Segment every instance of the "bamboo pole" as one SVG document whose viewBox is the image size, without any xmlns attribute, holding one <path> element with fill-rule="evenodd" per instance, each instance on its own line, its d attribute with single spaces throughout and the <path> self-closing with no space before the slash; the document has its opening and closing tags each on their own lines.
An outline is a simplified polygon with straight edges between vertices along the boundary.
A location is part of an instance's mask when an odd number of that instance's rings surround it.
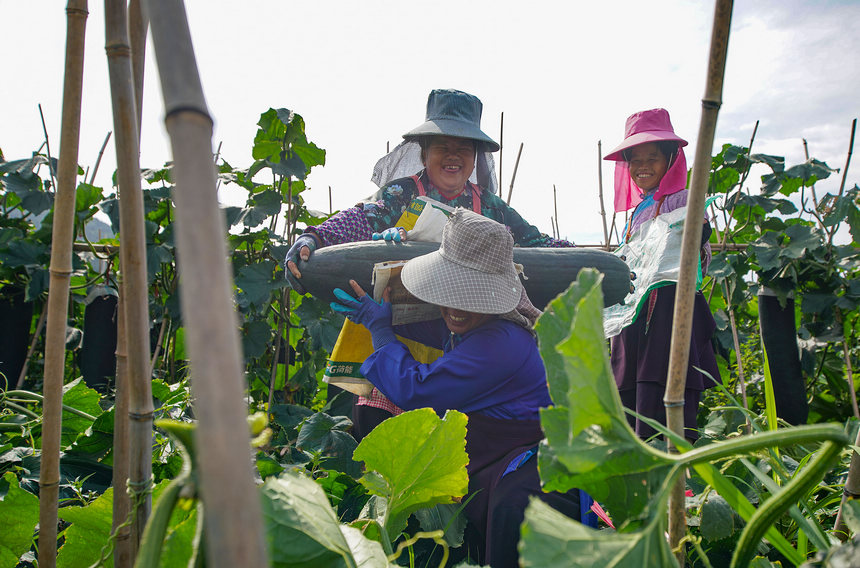
<svg viewBox="0 0 860 568">
<path fill-rule="evenodd" d="M 30 361 L 35 350 L 38 339 L 42 332 L 45 325 L 47 314 L 47 306 L 43 306 L 42 311 L 38 320 L 37 325 L 29 346 L 26 357 L 17 381 L 16 388 L 20 390 L 23 386 L 27 374 Z"/>
<path fill-rule="evenodd" d="M 608 252 L 610 249 L 609 245 L 610 241 L 606 218 L 605 205 L 604 206 L 603 187 L 602 164 L 602 142 L 598 139 L 598 177 L 599 189 L 600 211 L 603 226 L 604 238 L 606 249 Z"/>
<path fill-rule="evenodd" d="M 667 383 L 664 398 L 668 428 L 682 436 L 684 431 L 684 417 L 685 389 L 696 286 L 696 273 L 700 253 L 701 227 L 711 162 L 711 155 L 718 114 L 722 101 L 722 90 L 732 11 L 733 0 L 716 0 L 705 92 L 702 102 L 702 112 L 687 206 L 687 216 L 683 232 L 679 280 L 676 294 Z M 671 491 L 669 507 L 669 524 L 670 544 L 674 550 L 677 546 L 676 556 L 680 564 L 684 564 L 685 552 L 679 544 L 686 531 L 684 484 L 683 477 Z"/>
<path fill-rule="evenodd" d="M 140 141 L 140 126 L 142 122 L 143 95 L 144 79 L 146 37 L 148 25 L 148 20 L 142 8 L 141 0 L 128 0 L 128 29 L 131 51 L 132 74 L 134 83 L 134 91 L 136 95 L 136 113 L 138 129 L 138 138 Z"/>
<path fill-rule="evenodd" d="M 834 532 L 841 541 L 846 541 L 849 535 L 847 525 L 844 518 L 844 506 L 849 498 L 857 499 L 860 495 L 860 455 L 855 451 L 852 455 L 840 505 L 834 527 Z M 853 370 L 847 342 L 843 342 L 843 354 L 846 365 L 846 377 L 855 416 L 858 415 L 857 400 L 853 385 Z M 842 197 L 852 154 L 856 129 L 857 119 L 853 119 L 852 123 L 849 147 L 838 196 Z M 854 446 L 860 446 L 860 433 L 859 431 Z M 841 323 L 841 312 L 837 311 Z"/>
<path fill-rule="evenodd" d="M 520 145 L 513 172 L 506 203 L 510 205 L 511 198 L 517 172 L 523 148 L 524 143 L 521 143 Z"/>
<path fill-rule="evenodd" d="M 200 469 L 201 492 L 205 514 L 207 563 L 215 567 L 268 566 L 259 496 L 256 490 L 251 460 L 234 458 L 249 451 L 250 435 L 246 420 L 248 410 L 243 400 L 244 386 L 243 366 L 232 292 L 233 286 L 225 239 L 224 218 L 215 196 L 216 173 L 212 163 L 212 120 L 205 103 L 182 0 L 162 0 L 147 3 L 166 112 L 165 123 L 170 136 L 174 160 L 177 242 L 182 283 L 180 288 L 198 426 L 195 432 Z"/>
<path fill-rule="evenodd" d="M 132 539 L 129 515 L 131 511 L 131 501 L 126 489 L 129 476 L 130 462 L 129 427 L 129 401 L 128 364 L 125 317 L 125 293 L 123 284 L 120 279 L 117 307 L 116 383 L 116 390 L 114 408 L 113 483 L 114 490 L 112 508 L 112 532 L 115 538 L 114 553 L 114 567 L 119 568 L 132 568 L 138 546 L 138 539 Z"/>
<path fill-rule="evenodd" d="M 553 194 L 554 216 L 554 231 L 556 234 L 556 238 L 560 238 L 560 232 L 558 229 L 558 222 L 557 199 L 557 191 L 556 186 L 557 185 L 553 184 Z"/>
<path fill-rule="evenodd" d="M 65 354 L 65 342 L 72 261 L 72 245 L 74 238 L 75 201 L 81 108 L 86 21 L 88 14 L 86 0 L 69 0 L 66 8 L 67 22 L 64 86 L 59 160 L 52 232 L 49 291 L 43 390 L 42 450 L 40 471 L 39 565 L 44 568 L 52 568 L 56 565 L 57 543 L 57 519 L 59 488 L 59 470 Z"/>
<path fill-rule="evenodd" d="M 95 177 L 97 172 L 106 147 L 111 136 L 111 131 L 109 131 L 106 136 L 101 147 L 99 152 L 92 172 L 89 178 L 89 184 L 94 186 Z"/>
<path fill-rule="evenodd" d="M 132 519 L 130 533 L 130 547 L 135 551 L 151 509 L 151 478 L 153 405 L 151 391 L 148 296 L 143 198 L 139 170 L 139 148 L 136 99 L 132 74 L 131 51 L 128 35 L 128 18 L 126 0 L 105 0 L 106 50 L 110 83 L 114 126 L 121 229 L 120 264 L 123 284 L 125 331 L 129 413 L 129 460 L 128 485 L 131 492 Z"/>
<path fill-rule="evenodd" d="M 844 508 L 848 499 L 856 499 L 860 498 L 860 455 L 855 450 L 852 455 L 840 505 L 836 520 L 834 526 L 834 533 L 840 541 L 845 542 L 850 535 L 844 516 Z M 860 446 L 860 431 L 859 430 L 854 443 L 855 446 Z"/>
<path fill-rule="evenodd" d="M 500 130 L 499 149 L 498 153 L 499 159 L 499 174 L 498 178 L 499 192 L 499 197 L 502 198 L 503 187 L 502 182 L 503 172 L 502 168 L 503 164 L 502 162 L 503 154 L 504 120 L 504 113 L 502 110 L 500 121 Z"/>
<path fill-rule="evenodd" d="M 45 138 L 45 145 L 48 162 L 48 166 L 53 185 L 53 191 L 56 191 L 57 181 L 57 172 L 55 171 L 50 148 L 49 138 L 45 121 L 44 115 L 41 104 L 38 104 L 38 108 Z"/>
<path fill-rule="evenodd" d="M 132 508 L 131 499 L 124 489 L 128 483 L 130 467 L 129 385 L 128 374 L 127 341 L 124 312 L 125 306 L 125 291 L 121 279 L 119 283 L 116 386 L 114 441 L 114 468 L 113 483 L 114 489 L 113 512 L 113 530 L 115 534 L 114 565 L 118 568 L 130 568 L 133 564 L 136 555 L 140 537 L 140 523 L 135 523 L 135 538 L 131 538 L 132 530 L 126 521 Z M 137 134 L 139 144 L 142 120 L 143 86 L 147 21 L 139 0 L 130 0 L 129 5 L 128 27 L 130 37 L 132 70 L 134 85 Z"/>
</svg>

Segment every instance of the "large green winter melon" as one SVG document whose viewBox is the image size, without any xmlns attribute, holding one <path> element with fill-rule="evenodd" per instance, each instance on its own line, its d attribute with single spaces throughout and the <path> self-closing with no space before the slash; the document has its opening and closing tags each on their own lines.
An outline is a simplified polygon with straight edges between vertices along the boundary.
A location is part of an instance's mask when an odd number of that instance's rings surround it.
<svg viewBox="0 0 860 568">
<path fill-rule="evenodd" d="M 528 294 L 535 306 L 542 309 L 559 294 L 567 289 L 582 268 L 595 268 L 605 275 L 602 286 L 606 306 L 621 302 L 630 291 L 630 272 L 626 263 L 609 252 L 595 249 L 577 248 L 526 248 L 514 247 L 514 261 L 523 265 L 526 278 L 523 283 Z M 337 287 L 351 292 L 348 280 L 355 279 L 365 291 L 372 292 L 371 278 L 374 264 L 389 261 L 407 260 L 437 250 L 439 243 L 414 242 L 394 243 L 383 241 L 362 241 L 331 246 L 317 249 L 308 262 L 300 261 L 299 268 L 302 274 L 301 283 L 309 293 L 326 301 L 334 301 L 332 290 Z"/>
</svg>

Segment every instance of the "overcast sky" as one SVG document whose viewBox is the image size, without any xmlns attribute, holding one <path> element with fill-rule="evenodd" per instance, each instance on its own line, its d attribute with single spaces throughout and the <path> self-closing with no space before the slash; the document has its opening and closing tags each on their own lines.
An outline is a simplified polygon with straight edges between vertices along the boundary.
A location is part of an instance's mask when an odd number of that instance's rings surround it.
<svg viewBox="0 0 860 568">
<path fill-rule="evenodd" d="M 327 165 L 312 172 L 306 197 L 312 208 L 328 210 L 328 186 L 332 188 L 335 209 L 347 207 L 376 189 L 369 180 L 374 163 L 409 130 L 423 122 L 428 92 L 434 88 L 457 88 L 477 95 L 484 103 L 483 130 L 498 141 L 504 111 L 503 187 L 506 196 L 519 144 L 524 144 L 511 205 L 543 231 L 551 232 L 553 183 L 557 186 L 560 233 L 581 243 L 598 243 L 603 237 L 598 196 L 598 140 L 605 153 L 621 141 L 626 116 L 641 109 L 668 108 L 677 133 L 689 140 L 688 161 L 692 163 L 701 110 L 714 6 L 713 1 L 518 2 L 506 0 L 384 1 L 188 0 L 186 5 L 206 99 L 215 122 L 213 144 L 234 167 L 248 167 L 258 116 L 269 108 L 287 107 L 305 117 L 309 139 L 327 150 Z M 753 151 L 785 156 L 789 165 L 804 161 L 802 139 L 807 139 L 811 155 L 841 169 L 846 162 L 851 122 L 860 112 L 860 37 L 856 32 L 860 1 L 747 0 L 735 2 L 723 96 L 715 148 L 726 142 L 747 145 L 757 119 L 760 123 Z M 0 0 L 0 44 L 5 61 L 0 101 L 0 146 L 8 159 L 27 157 L 43 142 L 38 106 L 41 102 L 54 155 L 58 153 L 66 18 L 64 1 Z M 105 135 L 113 129 L 104 48 L 103 2 L 89 2 L 80 164 L 92 168 Z M 141 153 L 141 167 L 158 167 L 171 158 L 163 123 L 163 104 L 151 45 L 147 59 Z M 115 163 L 112 142 L 95 183 L 107 187 Z M 603 174 L 607 211 L 611 216 L 612 164 L 604 161 Z M 837 190 L 841 175 L 819 185 L 819 193 Z M 859 180 L 857 161 L 847 177 L 851 186 Z"/>
</svg>

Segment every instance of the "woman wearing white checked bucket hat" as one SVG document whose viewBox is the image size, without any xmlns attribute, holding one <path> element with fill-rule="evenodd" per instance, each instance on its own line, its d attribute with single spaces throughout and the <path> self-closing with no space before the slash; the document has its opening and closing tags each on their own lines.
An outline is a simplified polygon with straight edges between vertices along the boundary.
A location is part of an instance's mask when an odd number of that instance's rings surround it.
<svg viewBox="0 0 860 568">
<path fill-rule="evenodd" d="M 516 566 L 520 524 L 530 495 L 540 497 L 569 516 L 580 519 L 578 494 L 542 493 L 536 463 L 536 448 L 543 436 L 539 420 L 539 408 L 551 406 L 544 369 L 532 328 L 540 312 L 531 304 L 518 277 L 522 270 L 513 261 L 513 238 L 505 226 L 465 209 L 456 209 L 445 226 L 440 250 L 408 261 L 401 273 L 401 281 L 408 291 L 421 300 L 440 306 L 441 319 L 396 327 L 397 334 L 442 349 L 443 355 L 429 365 L 415 361 L 405 344 L 399 341 L 391 324 L 391 309 L 385 293 L 381 304 L 371 299 L 354 281 L 350 281 L 359 300 L 339 289 L 334 292 L 341 302 L 332 306 L 371 331 L 375 351 L 360 368 L 365 377 L 394 403 L 406 410 L 430 406 L 440 415 L 453 408 L 469 415 L 466 449 L 470 457 L 469 472 L 471 500 L 465 509 L 474 535 L 470 551 L 489 566 Z"/>
</svg>

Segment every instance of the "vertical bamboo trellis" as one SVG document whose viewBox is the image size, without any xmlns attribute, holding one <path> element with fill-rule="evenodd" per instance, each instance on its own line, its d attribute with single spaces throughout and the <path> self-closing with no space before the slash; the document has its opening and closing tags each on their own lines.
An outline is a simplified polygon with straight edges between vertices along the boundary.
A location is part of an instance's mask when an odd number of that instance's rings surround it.
<svg viewBox="0 0 860 568">
<path fill-rule="evenodd" d="M 664 399 L 668 428 L 683 437 L 684 419 L 685 388 L 688 363 L 694 300 L 696 291 L 696 276 L 701 238 L 701 224 L 705 210 L 704 205 L 711 163 L 711 154 L 719 109 L 722 103 L 722 90 L 733 4 L 732 0 L 716 0 L 705 92 L 702 102 L 702 113 L 696 147 L 691 183 L 687 203 L 687 214 L 683 232 L 679 280 L 677 287 L 670 352 L 668 377 Z M 684 484 L 683 477 L 675 486 L 670 496 L 669 511 L 669 527 L 670 543 L 674 550 L 678 546 L 686 531 Z M 682 547 L 676 553 L 679 563 L 683 566 L 685 555 Z"/>
<path fill-rule="evenodd" d="M 510 205 L 512 194 L 513 189 L 518 168 L 521 156 L 523 149 L 524 143 L 521 143 L 518 152 L 514 167 L 510 184 L 506 204 Z M 500 190 L 501 192 L 501 185 Z"/>
<path fill-rule="evenodd" d="M 179 0 L 163 0 L 146 3 L 166 110 L 165 122 L 171 141 L 174 163 L 177 238 L 182 304 L 198 427 L 195 432 L 206 528 L 206 559 L 213 567 L 268 566 L 260 504 L 250 459 L 235 459 L 249 451 L 250 435 L 246 420 L 243 367 L 225 236 L 225 222 L 215 194 L 216 173 L 212 160 L 212 120 L 205 103 L 183 2 Z"/>
<path fill-rule="evenodd" d="M 133 527 L 136 532 L 132 536 L 132 528 L 125 523 L 131 510 L 131 501 L 125 489 L 128 483 L 130 466 L 129 413 L 129 389 L 125 308 L 125 288 L 120 273 L 117 324 L 116 378 L 113 485 L 114 489 L 112 529 L 115 535 L 114 564 L 117 568 L 129 568 L 133 565 L 143 528 L 140 522 L 134 523 Z M 137 138 L 140 142 L 142 115 L 143 84 L 147 22 L 139 0 L 129 1 L 128 26 L 132 51 L 131 56 L 136 106 Z"/>
<path fill-rule="evenodd" d="M 610 249 L 610 238 L 607 223 L 606 216 L 603 193 L 602 161 L 602 141 L 598 140 L 598 184 L 600 207 L 600 212 L 602 220 L 605 247 L 608 252 Z"/>
<path fill-rule="evenodd" d="M 75 201 L 81 108 L 86 21 L 88 13 L 86 0 L 69 0 L 66 8 L 67 18 L 67 31 L 60 150 L 52 232 L 49 291 L 43 390 L 44 397 L 43 410 L 41 466 L 40 470 L 39 565 L 48 568 L 55 567 L 57 550 L 57 518 L 59 491 L 59 462 L 62 416 L 62 393 L 64 380 L 65 344 L 74 234 Z"/>
<path fill-rule="evenodd" d="M 502 164 L 503 152 L 504 124 L 504 113 L 502 110 L 500 121 L 500 128 L 499 149 L 498 153 L 499 167 L 498 182 L 499 190 L 499 197 L 501 198 L 503 194 L 502 178 L 503 178 Z"/>
<path fill-rule="evenodd" d="M 151 496 L 149 489 L 151 478 L 153 406 L 151 392 L 148 297 L 143 199 L 139 170 L 139 149 L 136 100 L 132 74 L 131 49 L 129 44 L 126 0 L 105 0 L 106 49 L 110 82 L 115 138 L 120 215 L 120 265 L 122 276 L 122 294 L 125 325 L 125 340 L 129 413 L 129 462 L 128 485 L 132 493 L 132 518 L 129 547 L 135 551 L 151 508 Z"/>
</svg>

